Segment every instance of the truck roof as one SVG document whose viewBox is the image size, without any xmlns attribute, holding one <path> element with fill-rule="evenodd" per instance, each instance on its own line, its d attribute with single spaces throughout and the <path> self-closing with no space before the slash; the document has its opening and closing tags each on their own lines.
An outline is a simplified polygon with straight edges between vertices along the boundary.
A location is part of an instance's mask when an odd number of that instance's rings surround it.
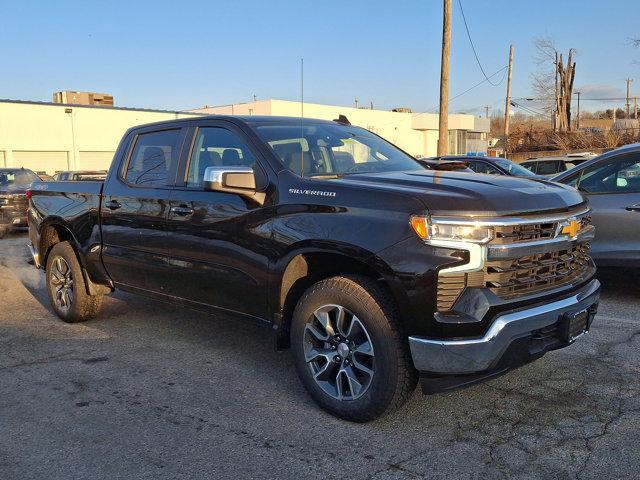
<svg viewBox="0 0 640 480">
<path fill-rule="evenodd" d="M 303 121 L 308 124 L 335 124 L 338 122 L 313 118 L 307 118 L 283 116 L 255 115 L 216 115 L 204 115 L 197 117 L 184 118 L 168 120 L 143 124 L 131 128 L 136 129 L 149 126 L 190 122 L 196 120 L 224 120 L 232 122 L 241 122 L 247 124 L 268 123 L 291 124 L 299 125 Z"/>
</svg>

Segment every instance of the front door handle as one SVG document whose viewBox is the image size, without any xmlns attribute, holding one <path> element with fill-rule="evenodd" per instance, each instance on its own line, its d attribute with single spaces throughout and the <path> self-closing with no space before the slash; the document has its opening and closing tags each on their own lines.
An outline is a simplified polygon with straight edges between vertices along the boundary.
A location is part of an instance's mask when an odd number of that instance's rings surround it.
<svg viewBox="0 0 640 480">
<path fill-rule="evenodd" d="M 636 204 L 636 205 L 627 206 L 625 209 L 628 211 L 631 211 L 640 212 L 640 204 Z"/>
<path fill-rule="evenodd" d="M 192 208 L 185 206 L 174 206 L 170 208 L 170 212 L 176 215 L 183 216 L 185 216 L 192 215 L 194 212 L 193 208 Z"/>
<path fill-rule="evenodd" d="M 104 206 L 112 211 L 121 208 L 121 204 L 117 201 L 116 200 L 112 200 L 105 203 Z"/>
</svg>

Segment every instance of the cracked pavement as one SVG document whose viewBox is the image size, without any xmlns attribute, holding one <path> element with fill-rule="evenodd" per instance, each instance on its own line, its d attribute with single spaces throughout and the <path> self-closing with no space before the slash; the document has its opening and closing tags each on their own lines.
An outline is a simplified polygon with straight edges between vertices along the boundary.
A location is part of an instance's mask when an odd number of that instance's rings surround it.
<svg viewBox="0 0 640 480">
<path fill-rule="evenodd" d="M 258 325 L 187 311 L 180 308 L 121 293 L 109 296 L 97 320 L 69 326 L 58 320 L 49 307 L 42 274 L 26 263 L 25 234 L 12 234 L 0 243 L 0 479 L 55 479 L 346 478 L 557 479 L 640 478 L 640 272 L 618 270 L 600 272 L 604 287 L 600 310 L 591 332 L 569 347 L 490 382 L 450 394 L 424 397 L 418 390 L 401 411 L 366 425 L 343 422 L 317 409 L 296 378 L 289 353 L 275 353 L 268 329 Z"/>
</svg>

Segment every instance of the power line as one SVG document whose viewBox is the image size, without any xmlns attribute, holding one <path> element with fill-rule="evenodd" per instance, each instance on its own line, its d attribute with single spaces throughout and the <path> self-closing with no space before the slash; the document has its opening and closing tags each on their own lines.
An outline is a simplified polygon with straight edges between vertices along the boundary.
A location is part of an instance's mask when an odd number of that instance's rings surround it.
<svg viewBox="0 0 640 480">
<path fill-rule="evenodd" d="M 627 97 L 622 97 L 590 98 L 586 98 L 581 96 L 579 101 L 625 101 Z M 545 98 L 523 97 L 515 98 L 513 100 L 530 101 L 542 101 L 549 100 Z"/>
<path fill-rule="evenodd" d="M 486 79 L 481 81 L 464 91 L 459 94 L 455 95 L 454 97 L 450 98 L 449 102 L 453 101 L 459 97 L 464 95 L 470 91 L 487 82 L 495 86 L 500 85 L 504 79 L 506 75 L 506 70 L 508 66 L 503 67 L 487 77 Z M 502 78 L 499 83 L 494 85 L 488 79 L 496 75 L 501 72 L 503 72 Z"/>
<path fill-rule="evenodd" d="M 513 106 L 520 109 L 525 111 L 526 112 L 531 114 L 544 116 L 545 114 L 544 113 L 531 108 L 527 107 L 516 102 L 511 102 Z"/>
<path fill-rule="evenodd" d="M 461 0 L 458 0 L 458 4 L 461 12 L 467 35 L 473 52 L 477 63 L 481 71 L 484 76 L 486 81 L 490 83 L 493 86 L 497 86 L 501 84 L 504 79 L 504 77 L 497 83 L 494 84 L 489 78 L 486 73 L 480 61 L 468 27 L 465 14 L 462 5 Z"/>
<path fill-rule="evenodd" d="M 454 96 L 449 99 L 449 104 L 454 100 L 462 96 L 476 88 L 481 85 L 488 81 L 485 79 L 477 83 L 460 93 Z M 506 70 L 509 66 L 504 66 L 487 77 L 491 78 L 497 75 L 501 72 L 503 73 L 501 83 L 506 75 Z M 416 112 L 415 115 L 416 116 L 435 113 L 438 107 L 435 106 L 422 112 Z M 382 124 L 378 124 L 377 127 L 382 127 L 388 125 L 402 122 L 402 120 L 396 120 L 398 121 L 387 122 Z"/>
<path fill-rule="evenodd" d="M 537 115 L 545 116 L 546 114 L 529 107 L 527 107 L 512 100 L 511 103 L 514 107 L 519 108 L 529 113 L 531 113 Z"/>
<path fill-rule="evenodd" d="M 462 96 L 476 88 L 487 82 L 487 79 L 484 79 L 458 94 L 454 96 L 449 99 L 449 104 L 456 99 Z M 504 80 L 508 66 L 505 66 L 488 76 L 490 78 L 491 78 L 497 75 L 501 72 L 503 73 L 500 83 Z M 418 115 L 431 113 L 435 113 L 434 110 L 437 110 L 437 107 L 433 107 L 424 112 L 419 112 Z"/>
</svg>

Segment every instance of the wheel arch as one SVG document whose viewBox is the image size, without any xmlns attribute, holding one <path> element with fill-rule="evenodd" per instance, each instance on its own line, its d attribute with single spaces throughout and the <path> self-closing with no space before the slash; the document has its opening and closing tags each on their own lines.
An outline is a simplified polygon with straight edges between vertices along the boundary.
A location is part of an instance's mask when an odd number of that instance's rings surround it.
<svg viewBox="0 0 640 480">
<path fill-rule="evenodd" d="M 88 274 L 86 263 L 84 257 L 80 253 L 82 249 L 71 228 L 62 218 L 50 218 L 40 226 L 38 252 L 42 268 L 46 270 L 47 260 L 52 248 L 58 243 L 68 241 L 75 253 L 84 278 L 87 292 L 90 295 L 94 295 L 107 293 L 110 289 L 93 281 Z"/>
<path fill-rule="evenodd" d="M 390 292 L 397 306 L 401 319 L 406 317 L 407 313 L 404 308 L 406 296 L 400 282 L 387 264 L 373 253 L 356 246 L 341 244 L 325 244 L 320 245 L 314 244 L 300 245 L 290 250 L 276 265 L 274 283 L 275 287 L 272 292 L 272 305 L 274 305 L 274 327 L 277 331 L 277 348 L 282 349 L 289 347 L 289 327 L 294 309 L 303 293 L 313 284 L 323 279 L 345 274 L 360 274 L 375 279 L 385 289 Z"/>
<path fill-rule="evenodd" d="M 69 225 L 61 218 L 50 218 L 40 226 L 38 251 L 41 264 L 46 269 L 47 260 L 53 246 L 58 243 L 65 241 L 69 242 L 78 256 L 79 262 L 82 267 L 82 260 L 78 254 L 79 246 L 77 240 L 73 234 Z"/>
</svg>

